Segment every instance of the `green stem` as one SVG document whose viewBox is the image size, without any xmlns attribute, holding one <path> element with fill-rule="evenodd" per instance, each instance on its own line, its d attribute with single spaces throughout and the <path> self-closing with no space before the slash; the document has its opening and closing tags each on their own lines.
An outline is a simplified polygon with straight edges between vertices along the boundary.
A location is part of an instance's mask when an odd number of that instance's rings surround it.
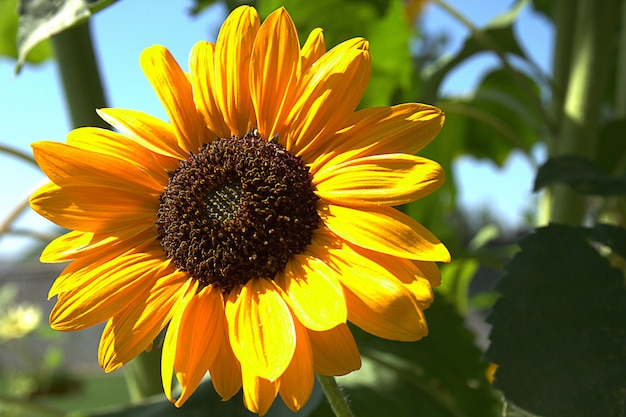
<svg viewBox="0 0 626 417">
<path fill-rule="evenodd" d="M 551 109 L 556 125 L 560 126 L 563 119 L 565 93 L 570 74 L 575 29 L 576 13 L 578 9 L 579 0 L 555 0 L 552 9 L 554 17 L 555 37 L 555 47 L 552 59 L 552 69 L 553 77 L 552 82 Z M 547 225 L 551 220 L 550 216 L 554 198 L 554 188 L 548 188 L 541 193 L 537 208 L 537 226 Z M 545 139 L 549 155 L 557 155 L 558 131 L 548 134 Z"/>
<path fill-rule="evenodd" d="M 613 43 L 619 10 L 619 0 L 608 0 L 600 2 L 593 0 L 580 0 L 576 18 L 576 33 L 572 46 L 571 65 L 563 107 L 561 126 L 556 145 L 551 156 L 572 154 L 584 156 L 593 160 L 596 147 L 600 113 L 605 90 L 605 82 L 609 67 L 608 62 L 612 59 Z M 585 210 L 585 201 L 583 196 L 564 186 L 556 186 L 552 191 L 553 202 L 549 220 L 556 222 L 577 225 L 583 221 Z"/>
<path fill-rule="evenodd" d="M 52 38 L 52 43 L 54 48 L 56 60 L 58 64 L 67 105 L 70 113 L 71 120 L 73 127 L 88 126 L 94 126 L 107 127 L 105 123 L 97 116 L 96 109 L 102 107 L 106 107 L 106 101 L 93 48 L 90 30 L 89 21 L 85 21 L 62 32 Z"/>
<path fill-rule="evenodd" d="M 160 372 L 161 368 L 160 364 L 161 354 L 161 349 L 154 347 L 150 352 L 144 351 L 124 367 L 125 371 L 125 377 L 127 384 L 131 402 L 138 402 L 143 399 L 163 392 Z"/>
<path fill-rule="evenodd" d="M 336 417 L 355 417 L 351 410 L 346 397 L 337 383 L 334 377 L 317 374 L 317 378 L 323 390 Z"/>
<path fill-rule="evenodd" d="M 38 166 L 34 158 L 27 153 L 7 145 L 0 144 L 0 152 L 10 155 L 30 164 L 38 168 Z"/>
<path fill-rule="evenodd" d="M 617 67 L 616 76 L 616 88 L 615 97 L 616 117 L 620 119 L 626 118 L 626 1 L 622 1 L 621 14 L 621 19 L 622 25 L 620 29 L 620 37 L 618 43 Z"/>
</svg>

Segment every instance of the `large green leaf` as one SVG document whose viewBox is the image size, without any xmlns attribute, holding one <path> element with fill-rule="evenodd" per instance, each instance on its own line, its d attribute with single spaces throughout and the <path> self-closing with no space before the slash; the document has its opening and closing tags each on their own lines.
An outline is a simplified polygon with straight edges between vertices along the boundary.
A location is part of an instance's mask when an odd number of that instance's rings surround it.
<svg viewBox="0 0 626 417">
<path fill-rule="evenodd" d="M 426 338 L 414 343 L 389 341 L 372 336 L 357 329 L 352 329 L 363 357 L 362 369 L 339 379 L 348 396 L 355 415 L 361 417 L 378 417 L 382 416 L 405 417 L 423 416 L 434 417 L 499 417 L 499 404 L 486 379 L 487 364 L 481 360 L 482 353 L 473 343 L 474 335 L 466 329 L 454 306 L 439 298 L 426 312 L 430 332 Z M 323 402 L 312 417 L 332 416 L 328 405 Z"/>
<path fill-rule="evenodd" d="M 610 195 L 621 195 L 626 194 L 626 175 L 616 176 L 607 175 L 597 164 L 586 158 L 575 155 L 566 155 L 552 158 L 551 158 L 539 168 L 535 181 L 534 188 L 535 191 L 547 186 L 560 183 L 566 184 L 576 191 L 586 194 L 607 196 Z"/>
<path fill-rule="evenodd" d="M 494 385 L 503 391 L 508 400 L 529 411 L 547 417 L 587 417 L 591 416 L 622 417 L 626 414 L 626 293 L 623 273 L 616 269 L 589 243 L 589 239 L 599 239 L 610 247 L 623 248 L 626 243 L 626 232 L 621 232 L 578 228 L 560 225 L 552 225 L 540 229 L 520 242 L 521 250 L 508 265 L 507 272 L 498 287 L 501 297 L 494 307 L 489 320 L 493 326 L 487 359 L 498 364 Z"/>
<path fill-rule="evenodd" d="M 20 0 L 18 12 L 19 16 L 19 25 L 17 31 L 17 44 L 18 58 L 16 66 L 16 73 L 20 68 L 30 51 L 34 49 L 37 45 L 58 33 L 85 20 L 93 13 L 113 3 L 116 0 Z"/>
<path fill-rule="evenodd" d="M 14 59 L 18 58 L 17 36 L 18 28 L 18 0 L 0 0 L 0 56 L 6 56 Z M 25 61 L 31 63 L 40 63 L 51 57 L 52 53 L 48 42 L 43 42 L 29 52 L 25 58 Z"/>
<path fill-rule="evenodd" d="M 405 15 L 401 0 L 369 0 L 365 1 L 349 0 L 344 1 L 328 0 L 305 1 L 297 0 L 258 0 L 259 13 L 264 17 L 282 5 L 288 10 L 298 29 L 301 42 L 305 41 L 312 29 L 319 27 L 323 28 L 326 44 L 329 48 L 345 40 L 356 37 L 364 37 L 369 41 L 372 65 L 372 73 L 369 85 L 361 104 L 364 107 L 392 104 L 397 91 L 408 87 L 411 82 L 412 64 L 409 43 L 412 32 Z"/>
</svg>

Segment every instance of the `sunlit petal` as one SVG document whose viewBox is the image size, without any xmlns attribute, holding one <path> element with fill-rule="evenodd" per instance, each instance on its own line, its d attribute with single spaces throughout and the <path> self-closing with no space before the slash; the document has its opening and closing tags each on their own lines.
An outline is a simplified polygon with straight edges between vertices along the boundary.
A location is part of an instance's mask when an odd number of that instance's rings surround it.
<svg viewBox="0 0 626 417">
<path fill-rule="evenodd" d="M 292 317 L 288 307 L 279 292 L 279 288 L 271 281 L 263 279 L 255 279 L 249 281 L 243 288 L 236 299 L 229 298 L 226 306 L 229 330 L 229 335 L 233 352 L 243 367 L 249 367 L 255 370 L 255 375 L 271 381 L 277 380 L 290 363 L 295 350 L 296 336 Z"/>
</svg>

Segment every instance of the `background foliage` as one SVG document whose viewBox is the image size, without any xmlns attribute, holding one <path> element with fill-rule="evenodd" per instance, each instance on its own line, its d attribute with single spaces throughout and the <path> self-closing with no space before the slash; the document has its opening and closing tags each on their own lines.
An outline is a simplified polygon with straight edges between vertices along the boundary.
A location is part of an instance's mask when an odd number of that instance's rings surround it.
<svg viewBox="0 0 626 417">
<path fill-rule="evenodd" d="M 443 282 L 434 305 L 426 312 L 431 334 L 417 343 L 396 343 L 374 338 L 354 328 L 363 357 L 363 369 L 340 379 L 357 416 L 481 417 L 538 415 L 547 416 L 626 416 L 626 293 L 624 288 L 626 159 L 626 5 L 623 0 L 517 0 L 508 11 L 483 27 L 476 27 L 443 0 L 432 0 L 432 7 L 441 7 L 465 25 L 470 33 L 456 56 L 440 57 L 437 40 L 422 33 L 419 19 L 413 21 L 407 10 L 418 1 L 384 0 L 250 0 L 264 18 L 279 5 L 287 7 L 304 40 L 312 28 L 323 27 L 328 46 L 358 35 L 370 40 L 373 69 L 371 82 L 360 106 L 390 105 L 406 101 L 433 103 L 447 112 L 446 126 L 438 138 L 425 149 L 424 155 L 440 162 L 450 178 L 439 192 L 401 208 L 441 237 L 452 251 L 453 263 L 442 266 Z M 490 221 L 471 225 L 457 207 L 452 165 L 459 156 L 470 155 L 502 165 L 515 149 L 533 160 L 532 150 L 538 146 L 547 149 L 548 159 L 537 171 L 535 190 L 540 194 L 535 223 L 514 236 L 502 236 Z M 57 0 L 48 2 L 22 1 L 18 16 L 17 0 L 0 0 L 0 54 L 16 58 L 16 67 L 55 57 L 70 74 L 89 52 L 88 38 L 84 20 L 113 1 Z M 133 405 L 94 411 L 82 415 L 105 416 L 206 415 L 209 406 L 213 415 L 236 416 L 249 414 L 238 399 L 222 404 L 209 383 L 205 383 L 181 410 L 174 409 L 160 394 Z M 551 73 L 543 73 L 523 49 L 514 28 L 521 9 L 531 6 L 552 23 L 556 35 Z M 440 88 L 445 77 L 469 59 L 482 53 L 498 57 L 499 66 L 485 74 L 473 93 L 462 97 L 444 96 Z M 0 396 L 5 412 L 66 415 L 61 400 Z M 68 97 L 79 100 L 75 107 L 91 109 L 103 105 L 104 98 L 90 93 L 99 90 L 97 76 L 77 87 L 75 75 L 68 75 L 65 87 Z M 485 319 L 492 325 L 487 352 L 476 346 L 476 335 L 466 328 L 467 321 Z M 318 387 L 301 416 L 327 417 L 332 414 Z M 215 0 L 197 0 L 192 13 L 201 14 Z M 484 278 L 485 271 L 497 272 L 497 294 Z M 279 402 L 270 411 L 269 416 L 293 415 Z M 75 125 L 99 123 L 78 115 L 73 111 Z M 225 0 L 230 10 L 242 2 Z"/>
</svg>

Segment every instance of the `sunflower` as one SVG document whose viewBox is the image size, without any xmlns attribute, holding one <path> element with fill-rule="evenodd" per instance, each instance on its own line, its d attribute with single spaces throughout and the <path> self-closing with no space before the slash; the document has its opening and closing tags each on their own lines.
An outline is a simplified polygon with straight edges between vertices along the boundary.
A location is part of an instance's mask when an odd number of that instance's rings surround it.
<svg viewBox="0 0 626 417">
<path fill-rule="evenodd" d="M 191 49 L 189 73 L 184 72 L 164 46 L 151 46 L 142 53 L 139 63 L 169 115 L 169 123 L 129 109 L 101 109 L 98 114 L 118 132 L 85 126 L 69 132 L 67 143 L 39 142 L 33 144 L 35 159 L 51 181 L 32 194 L 31 205 L 38 214 L 71 231 L 49 243 L 40 257 L 43 262 L 70 262 L 52 285 L 49 296 L 58 298 L 49 319 L 53 328 L 64 331 L 79 330 L 106 321 L 99 348 L 99 363 L 109 373 L 152 346 L 153 340 L 167 327 L 162 346 L 162 380 L 166 396 L 179 407 L 188 399 L 208 370 L 217 393 L 226 401 L 243 387 L 244 404 L 249 410 L 264 415 L 278 394 L 294 412 L 310 398 L 315 374 L 341 376 L 360 367 L 360 356 L 347 322 L 383 338 L 412 342 L 428 334 L 422 310 L 432 302 L 432 289 L 441 279 L 435 262 L 450 260 L 448 250 L 423 226 L 393 207 L 432 193 L 445 179 L 439 164 L 414 155 L 437 135 L 445 118 L 439 109 L 417 103 L 355 111 L 369 80 L 370 62 L 367 40 L 354 38 L 326 51 L 321 29 L 314 30 L 301 48 L 293 21 L 283 8 L 276 10 L 262 24 L 254 8 L 242 6 L 233 11 L 223 24 L 216 43 L 200 42 Z M 183 391 L 175 399 L 172 393 L 173 379 L 177 379 Z"/>
</svg>

